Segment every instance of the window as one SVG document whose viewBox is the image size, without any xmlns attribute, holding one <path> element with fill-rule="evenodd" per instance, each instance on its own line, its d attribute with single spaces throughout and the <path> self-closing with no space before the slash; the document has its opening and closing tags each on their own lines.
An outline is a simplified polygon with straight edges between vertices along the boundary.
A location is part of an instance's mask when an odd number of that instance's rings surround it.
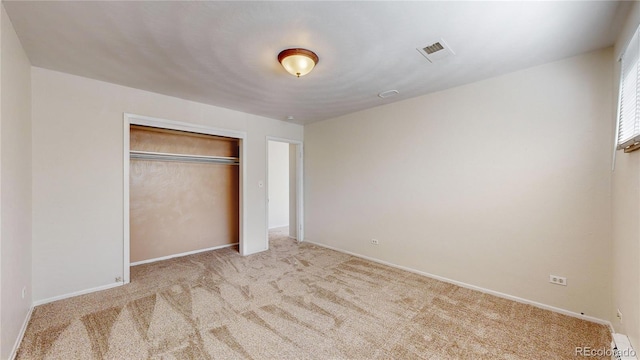
<svg viewBox="0 0 640 360">
<path fill-rule="evenodd" d="M 636 150 L 640 148 L 640 66 L 639 62 L 640 56 L 640 39 L 639 34 L 640 28 L 638 28 L 623 53 L 621 59 L 622 64 L 620 86 L 618 114 L 617 141 L 617 149 L 625 149 L 625 152 Z"/>
</svg>

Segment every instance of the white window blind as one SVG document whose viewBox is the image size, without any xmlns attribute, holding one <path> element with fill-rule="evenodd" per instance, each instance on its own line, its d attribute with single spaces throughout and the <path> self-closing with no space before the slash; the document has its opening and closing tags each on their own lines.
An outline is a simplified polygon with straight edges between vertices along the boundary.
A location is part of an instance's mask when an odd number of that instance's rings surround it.
<svg viewBox="0 0 640 360">
<path fill-rule="evenodd" d="M 640 75 L 640 66 L 639 62 L 640 56 L 640 45 L 639 28 L 635 33 L 623 54 L 621 59 L 622 65 L 621 73 L 620 92 L 619 96 L 617 149 L 623 149 L 640 142 L 640 83 L 639 79 Z"/>
</svg>

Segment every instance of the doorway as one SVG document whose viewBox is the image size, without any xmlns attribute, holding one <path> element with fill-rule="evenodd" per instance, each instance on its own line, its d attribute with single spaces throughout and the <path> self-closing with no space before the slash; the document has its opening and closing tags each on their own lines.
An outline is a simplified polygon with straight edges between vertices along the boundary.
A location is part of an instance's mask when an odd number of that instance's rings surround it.
<svg viewBox="0 0 640 360">
<path fill-rule="evenodd" d="M 235 205 L 230 203 L 230 210 L 238 213 L 236 217 L 229 217 L 233 223 L 231 227 L 236 229 L 232 236 L 237 239 L 240 254 L 245 256 L 246 252 L 244 238 L 246 222 L 246 218 L 243 194 L 246 188 L 244 177 L 246 172 L 244 158 L 246 133 L 213 128 L 209 127 L 124 113 L 124 169 L 124 199 L 123 260 L 123 283 L 130 283 L 131 254 L 130 185 L 131 164 L 132 157 L 166 157 L 170 155 L 174 157 L 179 156 L 182 163 L 185 156 L 200 163 L 204 160 L 215 160 L 215 162 L 238 162 L 230 166 L 236 166 L 237 170 L 225 178 L 230 181 L 229 185 L 237 189 Z M 154 128 L 162 134 L 173 134 L 177 131 L 210 136 L 223 137 L 234 144 L 235 148 L 234 156 L 205 156 L 176 154 L 154 151 L 131 151 L 131 127 L 140 126 Z M 229 151 L 234 151 L 232 146 Z M 174 159 L 162 159 L 166 160 L 176 160 Z"/>
<path fill-rule="evenodd" d="M 267 185 L 266 190 L 267 222 L 267 245 L 269 240 L 269 232 L 274 230 L 280 232 L 286 231 L 288 237 L 300 242 L 304 240 L 303 223 L 303 182 L 303 162 L 303 142 L 279 138 L 267 137 Z"/>
</svg>

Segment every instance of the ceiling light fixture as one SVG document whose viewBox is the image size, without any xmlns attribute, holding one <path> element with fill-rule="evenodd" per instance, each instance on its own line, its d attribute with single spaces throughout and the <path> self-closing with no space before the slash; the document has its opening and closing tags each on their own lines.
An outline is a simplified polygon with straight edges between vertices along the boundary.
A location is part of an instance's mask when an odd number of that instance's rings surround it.
<svg viewBox="0 0 640 360">
<path fill-rule="evenodd" d="M 300 48 L 294 48 L 281 51 L 278 55 L 278 60 L 287 72 L 298 77 L 308 74 L 315 66 L 319 60 L 318 56 L 313 52 L 309 50 Z"/>
</svg>

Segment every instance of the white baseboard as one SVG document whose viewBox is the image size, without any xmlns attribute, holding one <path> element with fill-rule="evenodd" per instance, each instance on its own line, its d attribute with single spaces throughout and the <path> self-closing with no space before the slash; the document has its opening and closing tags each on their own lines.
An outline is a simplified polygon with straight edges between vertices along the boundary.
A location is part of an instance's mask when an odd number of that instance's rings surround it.
<svg viewBox="0 0 640 360">
<path fill-rule="evenodd" d="M 17 352 L 21 343 L 23 339 L 29 322 L 31 318 L 33 312 L 34 306 L 31 306 L 27 314 L 22 326 L 15 343 L 13 347 L 12 351 L 9 356 L 9 359 L 12 360 L 17 356 Z"/>
<path fill-rule="evenodd" d="M 157 258 L 151 259 L 130 263 L 130 266 L 134 266 L 166 260 L 178 257 L 181 257 L 209 251 L 235 246 L 239 245 L 239 243 L 231 243 L 233 244 L 228 244 L 202 249 L 192 251 L 176 254 L 174 254 Z"/>
<path fill-rule="evenodd" d="M 580 314 L 572 311 L 544 304 L 534 301 L 503 293 L 473 285 L 432 274 L 411 268 L 395 264 L 385 261 L 344 250 L 327 245 L 307 240 L 303 242 L 333 250 L 377 263 L 425 276 L 430 278 L 473 290 L 492 295 L 502 298 L 534 306 L 539 308 L 577 318 L 608 326 L 613 333 L 613 324 L 609 321 L 590 316 Z"/>
<path fill-rule="evenodd" d="M 124 282 L 117 282 L 114 283 L 92 288 L 44 299 L 35 301 L 34 300 L 33 307 L 56 301 L 65 299 L 98 291 L 105 290 L 124 285 Z M 165 257 L 147 260 L 129 264 L 132 266 L 164 260 L 176 257 L 184 256 L 198 253 L 208 251 L 229 247 L 238 245 L 238 243 L 233 243 L 210 248 L 193 251 L 184 253 L 167 256 Z"/>
<path fill-rule="evenodd" d="M 120 286 L 125 284 L 122 282 L 117 282 L 115 283 L 109 284 L 97 287 L 87 289 L 74 292 L 53 297 L 35 301 L 34 300 L 33 307 L 56 301 L 73 297 L 86 294 L 109 289 Z"/>
<path fill-rule="evenodd" d="M 283 225 L 281 225 L 273 226 L 269 227 L 268 230 L 273 230 L 283 228 L 287 228 L 290 226 L 287 224 Z"/>
</svg>

